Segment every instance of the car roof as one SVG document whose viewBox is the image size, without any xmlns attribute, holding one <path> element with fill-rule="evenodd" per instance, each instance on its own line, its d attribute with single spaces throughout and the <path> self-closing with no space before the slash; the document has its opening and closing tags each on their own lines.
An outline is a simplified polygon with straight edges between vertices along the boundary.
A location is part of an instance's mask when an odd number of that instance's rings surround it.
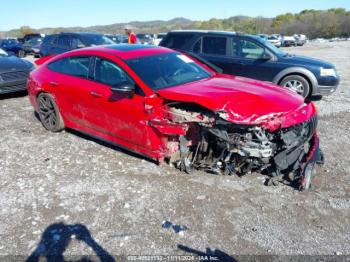
<svg viewBox="0 0 350 262">
<path fill-rule="evenodd" d="M 50 37 L 62 35 L 104 35 L 100 33 L 88 32 L 59 32 L 61 33 L 57 33 L 44 36 L 46 37 Z"/>
<path fill-rule="evenodd" d="M 169 32 L 172 33 L 189 33 L 206 34 L 211 34 L 232 35 L 245 34 L 243 33 L 239 33 L 230 31 L 226 31 L 210 30 L 173 30 Z"/>
<path fill-rule="evenodd" d="M 99 53 L 102 53 L 111 55 L 116 56 L 124 60 L 140 57 L 167 53 L 176 52 L 176 51 L 163 47 L 149 45 L 133 44 L 135 45 L 121 44 L 116 44 L 112 45 L 106 45 L 96 46 L 85 48 L 73 50 L 63 54 L 78 55 L 91 55 Z"/>
</svg>

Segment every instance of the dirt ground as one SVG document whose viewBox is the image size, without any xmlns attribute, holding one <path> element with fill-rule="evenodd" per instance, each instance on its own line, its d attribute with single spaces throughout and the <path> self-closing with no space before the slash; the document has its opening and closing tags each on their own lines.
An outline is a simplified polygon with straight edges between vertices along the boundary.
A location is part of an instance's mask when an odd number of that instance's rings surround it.
<svg viewBox="0 0 350 262">
<path fill-rule="evenodd" d="M 287 48 L 288 52 L 310 56 L 330 61 L 335 64 L 342 78 L 341 84 L 335 94 L 316 103 L 319 111 L 319 132 L 326 163 L 319 169 L 311 191 L 303 193 L 284 185 L 273 187 L 264 186 L 264 177 L 254 174 L 243 177 L 214 176 L 199 171 L 188 176 L 167 165 L 158 166 L 149 161 L 70 131 L 55 134 L 45 131 L 33 114 L 33 110 L 25 94 L 0 97 L 0 255 L 21 255 L 24 260 L 35 250 L 43 254 L 53 246 L 58 245 L 58 250 L 65 255 L 100 254 L 123 255 L 146 255 L 177 254 L 190 255 L 215 249 L 217 254 L 242 255 L 246 254 L 271 255 L 350 255 L 350 91 L 350 41 L 337 43 L 309 44 L 303 47 Z M 164 221 L 186 226 L 188 230 L 177 232 L 182 227 L 162 227 Z"/>
</svg>

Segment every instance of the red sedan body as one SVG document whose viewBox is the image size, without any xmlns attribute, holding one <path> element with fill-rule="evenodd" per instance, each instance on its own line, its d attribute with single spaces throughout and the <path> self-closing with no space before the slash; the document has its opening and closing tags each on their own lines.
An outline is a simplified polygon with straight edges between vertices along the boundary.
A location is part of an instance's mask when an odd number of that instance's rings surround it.
<svg viewBox="0 0 350 262">
<path fill-rule="evenodd" d="M 209 66 L 169 49 L 158 47 L 146 47 L 137 45 L 132 47 L 126 46 L 103 46 L 76 50 L 39 61 L 40 66 L 30 74 L 27 86 L 30 100 L 35 110 L 40 113 L 38 98 L 39 94 L 46 93 L 51 95 L 63 120 L 65 126 L 118 145 L 158 161 L 168 160 L 172 162 L 179 161 L 179 168 L 189 171 L 189 166 L 204 167 L 213 171 L 220 170 L 225 173 L 246 173 L 256 169 L 261 171 L 273 169 L 274 175 L 291 171 L 299 173 L 299 180 L 302 185 L 308 163 L 314 164 L 318 150 L 318 140 L 316 128 L 316 110 L 313 103 L 306 104 L 301 96 L 280 87 L 259 81 L 215 73 Z M 182 62 L 198 67 L 205 72 L 205 77 L 179 84 L 168 85 L 163 88 L 154 88 L 143 78 L 150 77 L 158 69 L 150 64 L 141 69 L 148 72 L 142 76 L 132 67 L 144 58 L 166 56 L 175 54 Z M 131 80 L 138 91 L 131 93 L 115 92 L 110 86 L 99 80 L 97 65 L 106 60 L 109 65 L 116 66 Z M 87 74 L 78 76 L 63 72 L 64 68 L 57 71 L 52 69 L 57 61 L 72 58 L 88 58 L 86 65 Z M 176 80 L 181 75 L 188 77 L 179 69 L 170 76 Z M 297 144 L 292 144 L 300 135 L 304 138 Z M 153 82 L 162 83 L 163 79 L 157 79 Z M 220 155 L 225 154 L 225 162 Z M 214 144 L 220 144 L 220 150 Z"/>
</svg>

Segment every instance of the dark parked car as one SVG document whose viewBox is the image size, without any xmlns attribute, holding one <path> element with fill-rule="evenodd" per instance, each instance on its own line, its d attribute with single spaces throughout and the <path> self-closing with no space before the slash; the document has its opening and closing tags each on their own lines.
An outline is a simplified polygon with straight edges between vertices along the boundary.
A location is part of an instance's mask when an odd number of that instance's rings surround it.
<svg viewBox="0 0 350 262">
<path fill-rule="evenodd" d="M 4 94 L 9 93 L 26 90 L 26 83 L 30 70 L 34 69 L 34 65 L 28 61 L 19 58 L 15 56 L 11 56 L 1 49 L 0 50 L 0 94 Z"/>
<path fill-rule="evenodd" d="M 258 36 L 228 32 L 206 31 L 194 31 L 172 31 L 160 42 L 161 46 L 196 54 L 202 58 L 223 69 L 224 73 L 266 81 L 274 83 L 292 90 L 305 97 L 328 95 L 335 91 L 339 83 L 339 77 L 333 65 L 327 62 L 306 57 L 293 55 L 287 53 L 277 48 L 269 42 Z"/>
<path fill-rule="evenodd" d="M 49 35 L 44 38 L 40 48 L 40 55 L 43 56 L 54 55 L 66 52 L 75 49 L 92 46 L 101 45 L 116 44 L 112 40 L 105 36 L 101 34 L 95 33 L 61 33 L 57 34 Z"/>
<path fill-rule="evenodd" d="M 40 57 L 40 47 L 42 42 L 42 38 L 32 38 L 24 44 L 23 45 L 24 56 L 30 54 L 28 55 L 33 55 L 36 57 Z"/>
<path fill-rule="evenodd" d="M 41 38 L 45 35 L 43 34 L 37 33 L 33 33 L 31 34 L 27 34 L 22 38 L 18 38 L 18 41 L 22 43 L 24 43 L 34 38 Z"/>
<path fill-rule="evenodd" d="M 14 39 L 1 39 L 0 42 L 0 48 L 10 54 L 14 54 L 20 57 L 23 57 L 24 53 L 23 51 L 23 47 L 21 43 Z"/>
</svg>

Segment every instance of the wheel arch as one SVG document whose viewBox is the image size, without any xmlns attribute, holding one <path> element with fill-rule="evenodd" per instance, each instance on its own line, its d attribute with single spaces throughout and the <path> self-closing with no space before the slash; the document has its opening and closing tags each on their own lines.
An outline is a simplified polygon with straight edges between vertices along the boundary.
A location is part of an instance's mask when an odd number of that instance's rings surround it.
<svg viewBox="0 0 350 262">
<path fill-rule="evenodd" d="M 279 85 L 284 78 L 288 76 L 295 75 L 296 75 L 300 76 L 304 78 L 308 81 L 310 89 L 310 94 L 308 95 L 313 95 L 318 93 L 318 82 L 315 76 L 312 72 L 305 68 L 299 67 L 292 67 L 284 70 L 277 74 L 273 80 L 273 84 L 274 83 Z"/>
<path fill-rule="evenodd" d="M 65 115 L 62 110 L 61 107 L 57 101 L 57 99 L 54 94 L 51 93 L 44 90 L 40 90 L 36 95 L 35 97 L 36 103 L 37 104 L 35 109 L 36 113 L 38 111 L 38 107 L 37 100 L 40 94 L 47 94 L 51 96 L 53 98 L 57 108 L 62 117 L 64 122 L 66 122 L 66 118 Z"/>
</svg>

